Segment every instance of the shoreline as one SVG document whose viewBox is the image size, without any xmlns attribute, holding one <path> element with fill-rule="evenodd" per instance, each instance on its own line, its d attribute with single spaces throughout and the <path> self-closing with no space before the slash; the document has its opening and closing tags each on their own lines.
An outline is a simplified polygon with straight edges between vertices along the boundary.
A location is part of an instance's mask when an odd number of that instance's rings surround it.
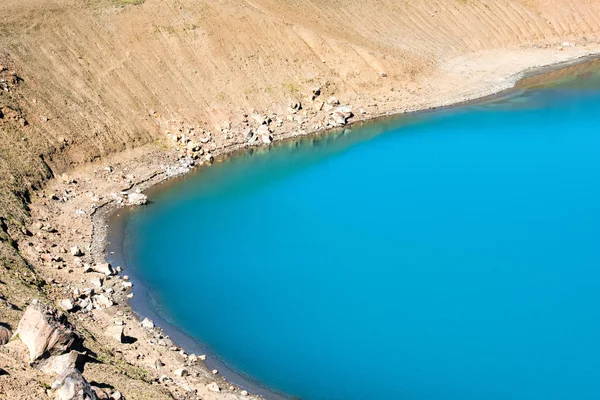
<svg viewBox="0 0 600 400">
<path fill-rule="evenodd" d="M 576 65 L 583 65 L 599 59 L 600 52 L 589 52 L 585 55 L 580 55 L 554 63 L 527 68 L 503 79 L 501 84 L 491 82 L 487 89 L 459 99 L 443 99 L 424 108 L 417 107 L 392 110 L 366 116 L 359 116 L 344 127 L 305 133 L 293 132 L 276 136 L 272 144 L 256 146 L 245 143 L 219 148 L 212 153 L 219 162 L 247 151 L 261 151 L 283 143 L 309 137 L 318 137 L 331 134 L 339 130 L 349 129 L 366 124 L 375 124 L 389 118 L 400 118 L 450 110 L 471 104 L 492 101 L 511 94 L 520 89 L 519 83 L 529 78 L 541 76 Z M 89 246 L 91 259 L 97 263 L 113 260 L 113 265 L 124 265 L 124 273 L 128 273 L 122 248 L 115 248 L 114 243 L 123 243 L 111 234 L 115 227 L 113 215 L 122 209 L 114 198 L 101 204 L 88 216 L 92 231 Z M 206 348 L 179 329 L 162 318 L 151 308 L 139 310 L 135 303 L 142 300 L 148 303 L 149 294 L 140 279 L 132 275 L 135 284 L 133 291 L 135 295 L 132 301 L 125 301 L 123 307 L 132 311 L 139 320 L 154 314 L 154 319 L 162 329 L 180 347 L 187 352 L 196 352 Z M 227 382 L 268 398 L 277 399 L 289 399 L 290 397 L 274 392 L 249 378 L 231 369 L 216 356 L 212 357 L 209 353 L 205 369 L 219 369 L 219 375 L 228 378 Z M 164 170 L 156 169 L 144 178 L 136 179 L 126 191 L 163 190 L 165 182 L 176 183 L 176 178 L 187 179 L 191 173 L 201 173 L 201 166 L 196 166 L 182 174 L 170 175 Z M 176 154 L 170 150 L 152 149 L 157 157 L 166 157 L 160 161 L 177 165 Z M 128 162 L 127 155 L 119 154 Z"/>
<path fill-rule="evenodd" d="M 135 297 L 129 301 L 129 305 L 140 319 L 147 318 L 152 320 L 179 345 L 188 352 L 198 354 L 203 353 L 208 356 L 206 366 L 210 369 L 218 369 L 223 376 L 231 383 L 249 391 L 269 399 L 280 400 L 290 400 L 291 396 L 278 392 L 230 366 L 209 348 L 174 324 L 162 317 L 152 305 L 151 294 L 139 276 L 130 271 L 129 275 L 134 285 L 133 293 Z M 400 113 L 386 113 L 364 120 L 354 122 L 346 126 L 351 127 L 357 125 L 380 123 L 384 119 L 393 119 L 446 111 L 474 104 L 480 104 L 497 101 L 506 96 L 516 95 L 515 91 L 527 85 L 519 85 L 531 77 L 539 77 L 572 66 L 589 63 L 600 60 L 599 54 L 577 58 L 573 60 L 531 69 L 513 75 L 507 81 L 508 87 L 479 98 L 471 99 L 445 106 Z M 109 228 L 104 241 L 106 261 L 114 265 L 127 265 L 123 242 L 124 231 L 128 214 L 136 210 L 117 208 L 107 212 L 105 217 L 109 222 Z M 337 129 L 333 129 L 278 140 L 273 143 L 274 147 L 286 141 L 296 141 L 308 136 L 320 136 L 330 134 Z M 146 190 L 157 192 L 171 189 L 159 187 L 165 182 L 178 184 L 169 180 L 157 182 Z M 237 156 L 248 151 L 248 149 L 237 149 L 218 156 L 228 158 Z M 199 166 L 188 173 L 181 175 L 181 179 L 189 179 L 191 173 L 201 173 Z M 153 196 L 149 196 L 150 202 Z"/>
</svg>

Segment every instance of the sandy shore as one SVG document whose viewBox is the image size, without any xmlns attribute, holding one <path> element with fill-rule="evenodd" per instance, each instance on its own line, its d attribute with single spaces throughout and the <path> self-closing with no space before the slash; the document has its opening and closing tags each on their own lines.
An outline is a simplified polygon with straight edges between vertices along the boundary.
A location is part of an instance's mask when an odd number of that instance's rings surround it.
<svg viewBox="0 0 600 400">
<path fill-rule="evenodd" d="M 115 154 L 97 163 L 86 165 L 71 172 L 66 176 L 54 179 L 32 200 L 32 231 L 36 231 L 35 224 L 41 222 L 57 228 L 62 235 L 45 240 L 55 246 L 70 248 L 74 243 L 86 251 L 84 262 L 101 263 L 106 259 L 123 267 L 122 276 L 128 273 L 121 251 L 118 233 L 109 230 L 110 216 L 120 209 L 124 193 L 139 192 L 192 171 L 199 174 L 207 165 L 195 169 L 201 163 L 197 160 L 192 168 L 189 159 L 181 157 L 186 151 L 181 143 L 170 140 L 165 135 L 165 141 Z M 181 399 L 193 390 L 204 399 L 243 398 L 241 388 L 271 398 L 280 398 L 230 370 L 221 362 L 209 354 L 206 363 L 190 363 L 189 353 L 205 352 L 205 348 L 156 315 L 148 304 L 148 294 L 137 277 L 131 277 L 134 284 L 132 302 L 127 297 L 129 290 L 120 290 L 122 278 L 114 278 L 105 282 L 105 286 L 114 288 L 113 300 L 115 305 L 104 310 L 77 313 L 78 322 L 100 341 L 115 349 L 124 362 L 141 368 L 156 379 L 156 384 Z M 349 126 L 392 115 L 431 110 L 500 95 L 522 79 L 587 61 L 600 50 L 598 44 L 584 47 L 550 48 L 478 53 L 457 59 L 440 66 L 439 71 L 428 83 L 431 87 L 421 99 L 412 103 L 370 107 L 367 113 L 356 113 Z M 79 267 L 57 269 L 46 263 L 41 263 L 34 249 L 41 244 L 41 239 L 34 237 L 30 246 L 23 242 L 24 255 L 46 280 L 61 284 L 49 297 L 59 301 L 75 288 L 90 287 L 91 275 Z M 267 149 L 270 145 L 244 142 L 231 145 L 216 143 L 211 153 L 217 163 L 241 151 Z M 114 343 L 103 333 L 116 319 L 125 321 L 125 334 L 136 341 L 128 344 Z M 326 133 L 322 131 L 294 131 L 273 135 L 274 143 L 306 135 Z M 141 327 L 138 315 L 142 317 L 151 316 L 163 329 L 146 329 Z M 175 376 L 173 371 L 184 366 L 191 372 L 185 377 Z M 206 385 L 215 382 L 221 389 L 221 393 L 214 392 Z M 349 99 L 339 99 L 343 104 L 356 105 Z M 155 368 L 157 358 L 165 365 L 159 369 Z M 90 373 L 101 373 L 93 369 L 101 367 L 91 366 Z M 211 369 L 218 369 L 218 374 L 212 374 Z M 127 388 L 120 389 L 127 397 Z M 53 195 L 61 200 L 53 200 Z"/>
</svg>

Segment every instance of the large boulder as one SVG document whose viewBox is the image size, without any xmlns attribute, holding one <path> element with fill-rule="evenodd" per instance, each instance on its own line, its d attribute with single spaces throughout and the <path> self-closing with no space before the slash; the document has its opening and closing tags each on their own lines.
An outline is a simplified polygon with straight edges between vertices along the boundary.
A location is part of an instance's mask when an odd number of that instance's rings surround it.
<svg viewBox="0 0 600 400">
<path fill-rule="evenodd" d="M 37 300 L 33 300 L 24 313 L 19 323 L 15 334 L 28 348 L 30 355 L 30 363 L 33 363 L 43 357 L 61 355 L 70 350 L 75 343 L 79 341 L 79 337 L 63 315 L 56 310 L 43 304 Z"/>
<path fill-rule="evenodd" d="M 70 369 L 61 374 L 53 383 L 51 387 L 52 391 L 52 398 L 55 400 L 97 400 L 98 398 L 95 392 L 78 370 L 74 369 Z"/>
<path fill-rule="evenodd" d="M 0 325 L 0 345 L 4 345 L 4 344 L 8 343 L 12 335 L 10 329 L 7 328 L 7 327 Z"/>
</svg>

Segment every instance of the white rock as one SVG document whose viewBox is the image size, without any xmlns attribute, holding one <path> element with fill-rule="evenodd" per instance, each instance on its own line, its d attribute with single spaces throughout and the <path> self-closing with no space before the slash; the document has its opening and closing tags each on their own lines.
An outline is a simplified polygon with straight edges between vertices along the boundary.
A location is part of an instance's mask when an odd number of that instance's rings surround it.
<svg viewBox="0 0 600 400">
<path fill-rule="evenodd" d="M 243 396 L 248 396 L 248 392 L 245 390 L 243 390 L 239 393 Z"/>
<path fill-rule="evenodd" d="M 127 196 L 128 203 L 131 205 L 143 205 L 147 203 L 147 197 L 145 194 L 139 193 L 129 193 Z"/>
<path fill-rule="evenodd" d="M 81 354 L 75 350 L 70 352 L 62 355 L 50 357 L 39 362 L 37 366 L 41 371 L 47 374 L 59 375 L 63 373 L 68 370 L 74 369 Z"/>
<path fill-rule="evenodd" d="M 259 136 L 269 135 L 270 133 L 269 127 L 265 125 L 261 125 L 256 131 L 256 134 Z"/>
<path fill-rule="evenodd" d="M 105 274 L 107 276 L 111 276 L 115 274 L 115 272 L 111 265 L 108 263 L 103 263 L 99 264 L 95 264 L 90 267 L 92 270 L 96 272 Z"/>
<path fill-rule="evenodd" d="M 102 279 L 98 277 L 95 277 L 91 279 L 90 282 L 93 286 L 100 288 L 103 286 L 103 281 Z"/>
<path fill-rule="evenodd" d="M 79 246 L 75 246 L 71 248 L 71 255 L 72 255 L 76 257 L 81 257 L 85 254 L 77 247 Z"/>
<path fill-rule="evenodd" d="M 197 357 L 202 361 L 205 361 L 207 358 L 207 356 L 205 355 L 201 355 Z"/>
<path fill-rule="evenodd" d="M 123 343 L 124 341 L 124 329 L 122 325 L 116 325 L 112 326 L 109 326 L 106 330 L 106 335 L 114 340 L 118 343 Z"/>
<path fill-rule="evenodd" d="M 37 360 L 44 354 L 57 355 L 63 354 L 70 349 L 73 343 L 77 340 L 77 336 L 68 324 L 56 310 L 46 306 L 34 299 L 27 308 L 18 325 L 15 335 L 26 345 L 29 350 L 31 363 Z"/>
<path fill-rule="evenodd" d="M 187 375 L 188 373 L 188 372 L 185 368 L 181 368 L 176 370 L 175 369 L 174 374 L 178 377 L 183 377 Z"/>
<path fill-rule="evenodd" d="M 273 137 L 269 134 L 263 134 L 261 137 L 261 139 L 264 144 L 268 144 L 272 143 L 273 139 Z"/>
<path fill-rule="evenodd" d="M 92 297 L 92 301 L 94 308 L 99 309 L 105 309 L 110 308 L 113 304 L 112 300 L 103 294 L 99 294 Z"/>
<path fill-rule="evenodd" d="M 254 130 L 250 128 L 246 133 L 245 137 L 246 141 L 251 142 L 255 141 L 257 137 L 255 134 Z"/>
<path fill-rule="evenodd" d="M 142 327 L 148 329 L 153 329 L 155 325 L 153 324 L 155 323 L 147 318 L 144 318 L 144 319 L 141 324 Z"/>
<path fill-rule="evenodd" d="M 83 377 L 80 372 L 73 368 L 64 372 L 53 382 L 51 388 L 53 391 L 53 400 L 59 400 L 92 399 L 97 399 L 97 397 L 90 385 Z"/>
<path fill-rule="evenodd" d="M 213 376 L 214 375 L 218 374 L 218 370 L 217 369 L 213 369 L 212 372 Z"/>
<path fill-rule="evenodd" d="M 69 299 L 61 299 L 59 303 L 59 307 L 66 311 L 72 311 L 74 307 L 74 306 L 73 302 Z"/>
<path fill-rule="evenodd" d="M 123 398 L 122 394 L 118 391 L 115 391 L 110 397 L 111 400 L 122 400 Z"/>
<path fill-rule="evenodd" d="M 220 392 L 220 389 L 217 383 L 215 382 L 213 382 L 207 385 L 208 390 L 215 392 Z"/>
</svg>

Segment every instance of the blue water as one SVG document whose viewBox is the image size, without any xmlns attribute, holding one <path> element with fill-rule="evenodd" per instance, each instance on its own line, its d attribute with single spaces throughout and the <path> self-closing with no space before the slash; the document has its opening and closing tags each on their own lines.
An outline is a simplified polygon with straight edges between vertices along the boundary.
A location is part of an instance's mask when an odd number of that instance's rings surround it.
<svg viewBox="0 0 600 400">
<path fill-rule="evenodd" d="M 127 218 L 125 247 L 130 269 L 150 288 L 158 313 L 204 344 L 235 369 L 276 390 L 307 400 L 398 399 L 417 400 L 600 399 L 600 77 L 589 75 L 548 87 L 522 90 L 513 95 L 490 102 L 367 125 L 347 133 L 278 146 L 268 152 L 241 156 L 207 169 L 152 197 L 152 204 Z"/>
</svg>

